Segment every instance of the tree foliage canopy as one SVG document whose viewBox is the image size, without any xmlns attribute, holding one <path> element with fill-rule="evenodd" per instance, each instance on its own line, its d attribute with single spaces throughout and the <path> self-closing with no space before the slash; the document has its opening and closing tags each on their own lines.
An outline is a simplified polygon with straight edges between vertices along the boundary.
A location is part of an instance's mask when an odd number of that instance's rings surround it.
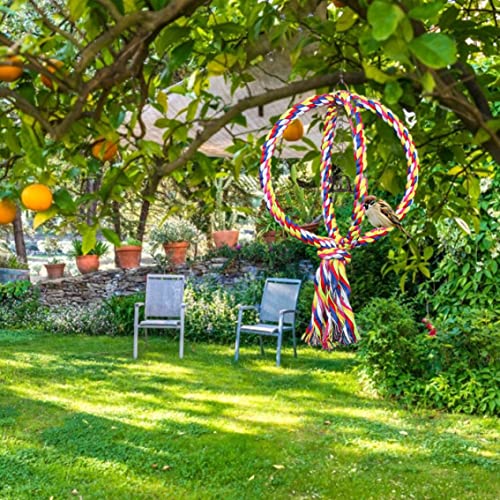
<svg viewBox="0 0 500 500">
<path fill-rule="evenodd" d="M 300 93 L 328 92 L 343 82 L 358 93 L 380 99 L 398 115 L 416 117 L 412 130 L 423 165 L 418 209 L 409 219 L 422 243 L 402 251 L 397 264 L 406 271 L 426 273 L 432 253 L 426 249 L 437 236 L 436 223 L 444 218 L 457 219 L 479 230 L 480 178 L 491 176 L 494 161 L 500 160 L 498 85 L 498 40 L 497 11 L 492 0 L 435 1 L 393 0 L 346 0 L 340 3 L 314 0 L 67 0 L 9 0 L 0 11 L 0 59 L 10 53 L 21 55 L 24 74 L 18 81 L 0 84 L 0 156 L 1 197 L 16 197 L 20 188 L 30 180 L 47 183 L 55 189 L 55 206 L 50 212 L 37 215 L 39 224 L 58 214 L 78 225 L 90 242 L 101 225 L 112 225 L 120 232 L 119 205 L 134 196 L 141 205 L 136 231 L 142 238 L 150 205 L 162 179 L 169 176 L 182 189 L 203 201 L 210 198 L 218 164 L 199 152 L 200 145 L 219 130 L 233 123 L 245 124 L 244 111 L 286 97 L 292 98 Z M 368 115 L 365 120 L 371 142 L 368 149 L 370 188 L 390 198 L 401 193 L 405 178 L 400 147 L 388 127 Z M 233 91 L 247 86 L 254 78 L 252 68 L 278 54 L 289 61 L 290 70 L 279 87 L 227 104 L 208 91 L 208 79 L 222 73 Z M 256 173 L 264 130 L 236 140 L 231 148 L 233 174 Z M 120 142 L 121 156 L 115 163 L 105 163 L 91 156 L 91 146 L 101 137 Z M 155 123 L 163 130 L 163 144 L 146 140 L 142 109 L 151 105 L 164 116 Z M 175 92 L 189 96 L 190 103 L 181 119 L 167 117 L 169 100 Z M 345 172 L 352 170 L 352 152 L 349 148 L 335 159 Z M 306 143 L 308 160 L 318 156 L 318 145 Z M 52 89 L 43 84 L 41 74 L 52 81 Z M 53 60 L 63 62 L 54 72 Z"/>
</svg>

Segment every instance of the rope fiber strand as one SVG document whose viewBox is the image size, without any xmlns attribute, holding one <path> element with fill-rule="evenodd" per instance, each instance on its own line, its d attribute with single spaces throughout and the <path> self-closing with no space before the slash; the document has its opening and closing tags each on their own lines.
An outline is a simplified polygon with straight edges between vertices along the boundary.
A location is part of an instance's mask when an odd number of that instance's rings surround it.
<svg viewBox="0 0 500 500">
<path fill-rule="evenodd" d="M 394 228 L 374 228 L 361 235 L 361 225 L 365 215 L 364 200 L 368 193 L 368 183 L 365 172 L 367 162 L 365 134 L 360 109 L 371 111 L 393 128 L 402 145 L 407 161 L 407 180 L 404 195 L 396 210 L 398 217 L 403 220 L 413 203 L 418 181 L 419 163 L 415 145 L 406 127 L 392 112 L 377 101 L 343 90 L 331 93 L 312 96 L 298 103 L 281 116 L 269 133 L 263 146 L 260 167 L 260 179 L 266 205 L 271 215 L 289 234 L 305 243 L 316 247 L 321 261 L 315 276 L 315 293 L 313 299 L 311 321 L 302 338 L 311 345 L 320 345 L 325 349 L 332 349 L 335 342 L 347 345 L 359 341 L 359 335 L 349 301 L 350 289 L 345 266 L 351 261 L 350 251 L 355 247 L 372 243 L 384 236 Z M 321 191 L 324 221 L 328 236 L 320 236 L 301 228 L 284 212 L 276 198 L 271 179 L 271 162 L 277 143 L 290 123 L 306 112 L 323 106 L 327 106 L 321 149 Z M 354 180 L 354 197 L 350 227 L 345 237 L 341 235 L 336 220 L 332 187 L 332 154 L 339 106 L 345 110 L 351 128 L 356 174 Z"/>
</svg>

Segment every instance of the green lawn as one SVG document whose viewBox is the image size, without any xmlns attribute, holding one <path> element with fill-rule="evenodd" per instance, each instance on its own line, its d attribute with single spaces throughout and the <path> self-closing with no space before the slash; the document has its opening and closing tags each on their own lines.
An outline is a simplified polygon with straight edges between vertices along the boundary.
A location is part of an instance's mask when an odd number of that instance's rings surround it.
<svg viewBox="0 0 500 500">
<path fill-rule="evenodd" d="M 131 338 L 59 337 L 29 332 L 0 332 L 0 498 L 79 498 L 133 499 L 150 498 L 251 499 L 255 498 L 396 499 L 406 498 L 427 499 L 498 499 L 500 491 L 497 460 L 499 431 L 495 419 L 406 410 L 363 393 L 352 371 L 355 361 L 354 354 L 321 352 L 302 346 L 297 360 L 292 357 L 290 348 L 285 350 L 282 368 L 276 368 L 272 351 L 262 359 L 254 347 L 242 347 L 240 364 L 233 364 L 231 347 L 205 345 L 187 346 L 185 360 L 177 359 L 177 344 L 162 338 L 150 338 L 147 350 L 138 362 L 131 361 Z"/>
</svg>

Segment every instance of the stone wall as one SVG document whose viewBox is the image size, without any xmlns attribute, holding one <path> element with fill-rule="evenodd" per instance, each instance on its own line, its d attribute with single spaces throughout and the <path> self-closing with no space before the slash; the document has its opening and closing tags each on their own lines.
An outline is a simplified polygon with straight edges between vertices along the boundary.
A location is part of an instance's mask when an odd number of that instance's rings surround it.
<svg viewBox="0 0 500 500">
<path fill-rule="evenodd" d="M 154 273 L 163 273 L 158 267 L 149 266 L 130 270 L 123 270 L 119 269 L 105 270 L 78 276 L 49 280 L 40 281 L 36 285 L 40 291 L 42 303 L 47 305 L 78 304 L 96 303 L 116 295 L 130 295 L 145 290 L 146 275 Z M 212 278 L 221 283 L 229 285 L 245 277 L 258 275 L 262 270 L 257 266 L 240 262 L 230 262 L 225 258 L 221 257 L 202 262 L 197 262 L 188 267 L 180 267 L 173 270 L 163 272 L 175 274 L 182 274 L 193 279 Z"/>
</svg>

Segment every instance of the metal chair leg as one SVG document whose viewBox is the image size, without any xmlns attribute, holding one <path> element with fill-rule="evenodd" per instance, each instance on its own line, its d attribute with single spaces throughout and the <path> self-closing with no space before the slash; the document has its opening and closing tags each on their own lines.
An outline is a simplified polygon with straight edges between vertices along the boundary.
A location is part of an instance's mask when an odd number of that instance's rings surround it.
<svg viewBox="0 0 500 500">
<path fill-rule="evenodd" d="M 235 351 L 235 355 L 234 357 L 235 361 L 238 361 L 239 357 L 240 337 L 240 323 L 239 325 L 238 323 L 236 332 Z"/>
<path fill-rule="evenodd" d="M 293 348 L 294 352 L 294 357 L 297 358 L 297 344 L 295 328 L 295 324 L 293 324 L 292 327 Z"/>
<path fill-rule="evenodd" d="M 138 324 L 136 323 L 134 323 L 134 329 L 133 348 L 133 359 L 137 359 L 138 357 L 138 333 L 139 335 L 138 329 L 139 331 Z"/>
<path fill-rule="evenodd" d="M 278 367 L 280 366 L 281 358 L 282 337 L 282 331 L 279 331 L 278 335 L 277 346 L 276 362 L 276 366 Z"/>
<path fill-rule="evenodd" d="M 260 347 L 261 354 L 263 357 L 265 353 L 264 351 L 263 340 L 262 336 L 259 335 Z"/>
</svg>

